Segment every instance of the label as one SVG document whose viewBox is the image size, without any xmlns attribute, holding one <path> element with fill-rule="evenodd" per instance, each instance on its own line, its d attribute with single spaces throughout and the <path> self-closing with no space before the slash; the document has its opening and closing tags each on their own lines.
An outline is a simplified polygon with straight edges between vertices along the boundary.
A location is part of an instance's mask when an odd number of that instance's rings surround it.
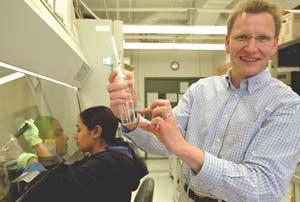
<svg viewBox="0 0 300 202">
<path fill-rule="evenodd" d="M 57 153 L 56 152 L 56 143 L 54 138 L 49 138 L 44 140 L 44 144 L 49 151 L 53 154 Z"/>
</svg>

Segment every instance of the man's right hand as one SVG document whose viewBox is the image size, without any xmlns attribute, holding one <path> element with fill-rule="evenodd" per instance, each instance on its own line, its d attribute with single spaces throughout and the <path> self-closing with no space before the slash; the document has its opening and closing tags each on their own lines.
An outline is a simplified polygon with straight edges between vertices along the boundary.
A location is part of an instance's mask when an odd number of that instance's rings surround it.
<svg viewBox="0 0 300 202">
<path fill-rule="evenodd" d="M 34 125 L 33 120 L 27 120 L 20 126 L 22 127 L 26 122 L 29 126 L 29 127 L 23 134 L 24 139 L 28 142 L 29 146 L 33 147 L 34 146 L 38 144 L 42 143 L 42 141 L 40 137 L 39 136 L 39 132 L 38 128 Z"/>
<path fill-rule="evenodd" d="M 137 99 L 136 92 L 133 86 L 132 77 L 133 76 L 127 75 L 126 74 L 126 79 L 128 82 L 126 83 L 118 82 L 117 78 L 118 74 L 119 73 L 115 70 L 110 73 L 109 78 L 109 83 L 107 87 L 107 90 L 109 94 L 110 102 L 110 107 L 115 116 L 119 118 L 120 120 L 120 104 L 122 104 L 126 103 L 126 99 L 131 96 L 136 106 Z M 131 95 L 130 94 L 124 90 L 127 89 L 130 88 Z"/>
</svg>

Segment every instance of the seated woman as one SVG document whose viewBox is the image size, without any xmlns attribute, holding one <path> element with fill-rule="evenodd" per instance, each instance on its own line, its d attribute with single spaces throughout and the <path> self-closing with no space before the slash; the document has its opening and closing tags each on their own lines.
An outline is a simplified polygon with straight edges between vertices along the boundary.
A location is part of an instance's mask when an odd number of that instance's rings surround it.
<svg viewBox="0 0 300 202">
<path fill-rule="evenodd" d="M 130 202 L 131 198 L 131 192 L 135 190 L 138 186 L 141 178 L 148 173 L 147 169 L 144 163 L 136 154 L 132 145 L 115 136 L 119 121 L 115 118 L 110 109 L 104 106 L 98 106 L 89 108 L 80 113 L 76 126 L 78 131 L 73 135 L 80 150 L 90 154 L 81 160 L 69 165 L 65 164 L 61 164 L 58 168 L 48 172 L 38 161 L 36 157 L 30 154 L 22 154 L 18 160 L 18 164 L 25 166 L 25 172 L 35 170 L 41 171 L 38 177 L 42 178 L 34 189 L 28 193 L 19 201 L 26 202 L 46 202 L 50 201 L 63 202 L 69 201 L 76 202 L 88 201 L 89 202 L 97 201 L 110 202 Z M 36 137 L 38 130 L 33 134 L 35 140 L 29 144 L 41 143 Z M 30 123 L 30 129 L 35 127 Z M 51 171 L 51 175 L 46 174 Z"/>
</svg>

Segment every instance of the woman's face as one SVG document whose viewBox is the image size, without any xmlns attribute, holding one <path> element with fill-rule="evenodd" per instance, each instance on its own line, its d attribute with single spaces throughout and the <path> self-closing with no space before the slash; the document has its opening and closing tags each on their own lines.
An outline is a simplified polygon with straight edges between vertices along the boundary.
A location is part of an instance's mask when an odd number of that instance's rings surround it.
<svg viewBox="0 0 300 202">
<path fill-rule="evenodd" d="M 94 150 L 98 140 L 99 140 L 99 136 L 100 135 L 96 136 L 95 135 L 94 129 L 90 131 L 83 123 L 80 117 L 79 116 L 76 126 L 77 130 L 74 135 L 74 138 L 80 151 L 85 152 L 93 153 Z"/>
<path fill-rule="evenodd" d="M 57 120 L 55 120 L 52 122 L 52 126 L 51 135 L 55 139 L 56 147 L 56 153 L 62 156 L 66 154 L 68 150 L 68 144 L 67 142 L 69 138 L 64 133 L 63 129 L 60 124 Z"/>
</svg>

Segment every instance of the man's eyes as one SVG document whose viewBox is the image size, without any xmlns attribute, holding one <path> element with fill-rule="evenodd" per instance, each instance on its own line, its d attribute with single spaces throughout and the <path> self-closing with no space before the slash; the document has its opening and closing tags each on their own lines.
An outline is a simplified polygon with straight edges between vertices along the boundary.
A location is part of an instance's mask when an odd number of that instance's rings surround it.
<svg viewBox="0 0 300 202">
<path fill-rule="evenodd" d="M 258 41 L 263 42 L 267 42 L 271 40 L 271 37 L 262 35 L 261 36 L 257 36 L 255 39 Z"/>
<path fill-rule="evenodd" d="M 264 35 L 255 36 L 247 35 L 236 35 L 238 36 L 233 36 L 234 39 L 238 41 L 248 41 L 252 38 L 253 38 L 258 42 L 267 42 L 271 41 L 272 37 Z"/>
<path fill-rule="evenodd" d="M 245 35 L 237 35 L 239 36 L 235 36 L 234 38 L 239 41 L 245 41 L 250 39 L 249 36 Z"/>
</svg>

